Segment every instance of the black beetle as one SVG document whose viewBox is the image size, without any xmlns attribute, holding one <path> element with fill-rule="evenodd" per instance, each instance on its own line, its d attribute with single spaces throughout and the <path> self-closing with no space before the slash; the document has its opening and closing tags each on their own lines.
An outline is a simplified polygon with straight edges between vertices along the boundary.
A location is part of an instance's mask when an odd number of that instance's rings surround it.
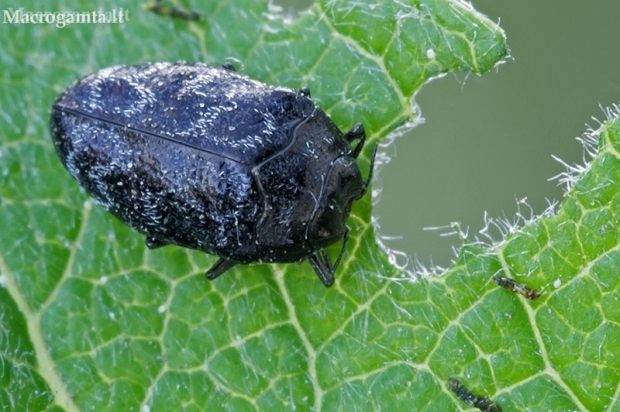
<svg viewBox="0 0 620 412">
<path fill-rule="evenodd" d="M 348 232 L 346 224 L 353 202 L 365 194 L 372 175 L 372 162 L 368 179 L 363 180 L 356 159 L 364 146 L 365 132 L 360 123 L 344 135 L 327 115 L 311 101 L 308 88 L 298 92 L 285 88 L 268 86 L 236 73 L 232 66 L 214 67 L 198 63 L 177 62 L 111 67 L 84 77 L 59 96 L 53 105 L 51 117 L 51 132 L 57 153 L 70 174 L 105 208 L 131 227 L 146 235 L 146 244 L 150 249 L 173 244 L 200 250 L 221 257 L 207 273 L 208 279 L 214 279 L 236 264 L 256 262 L 295 262 L 309 259 L 320 279 L 327 287 L 334 282 L 334 273 L 344 253 Z M 336 261 L 333 265 L 326 248 L 342 239 L 344 244 Z"/>
</svg>

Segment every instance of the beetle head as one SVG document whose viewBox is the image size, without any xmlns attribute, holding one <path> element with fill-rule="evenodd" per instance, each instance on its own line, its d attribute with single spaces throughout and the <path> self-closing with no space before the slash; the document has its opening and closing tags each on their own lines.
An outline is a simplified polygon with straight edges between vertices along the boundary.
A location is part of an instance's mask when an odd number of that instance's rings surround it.
<svg viewBox="0 0 620 412">
<path fill-rule="evenodd" d="M 345 155 L 337 158 L 332 164 L 321 189 L 317 204 L 307 228 L 307 238 L 314 249 L 321 249 L 341 240 L 347 231 L 346 222 L 351 211 L 353 202 L 363 196 L 365 190 L 360 170 L 355 160 L 352 156 Z"/>
</svg>

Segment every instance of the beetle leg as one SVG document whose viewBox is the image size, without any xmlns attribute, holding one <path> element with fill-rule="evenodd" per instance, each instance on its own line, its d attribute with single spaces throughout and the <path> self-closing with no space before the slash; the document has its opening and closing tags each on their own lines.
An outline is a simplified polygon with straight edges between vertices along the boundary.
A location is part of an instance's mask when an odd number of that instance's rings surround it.
<svg viewBox="0 0 620 412">
<path fill-rule="evenodd" d="M 324 250 L 315 252 L 309 259 L 316 273 L 324 285 L 327 287 L 331 286 L 334 282 L 334 271 L 329 260 L 329 258 L 326 254 Z"/>
<path fill-rule="evenodd" d="M 327 288 L 334 283 L 334 274 L 338 267 L 344 255 L 349 237 L 349 231 L 348 226 L 343 238 L 343 245 L 339 255 L 335 263 L 332 265 L 330 258 L 325 249 L 320 250 L 314 253 L 310 258 L 311 263 L 320 279 Z"/>
<path fill-rule="evenodd" d="M 351 143 L 355 140 L 360 140 L 353 151 L 353 157 L 357 158 L 363 148 L 365 142 L 366 136 L 365 130 L 362 124 L 358 123 L 349 130 L 344 136 L 347 141 Z"/>
<path fill-rule="evenodd" d="M 371 158 L 370 166 L 369 169 L 369 173 L 367 179 L 364 181 L 361 193 L 359 198 L 361 198 L 365 195 L 370 184 L 373 176 L 373 173 L 376 155 L 378 147 L 378 145 L 375 145 Z"/>
<path fill-rule="evenodd" d="M 150 249 L 155 249 L 167 245 L 167 243 L 161 240 L 154 237 L 146 237 L 145 242 L 146 246 Z"/>
<path fill-rule="evenodd" d="M 349 130 L 344 136 L 347 141 L 351 143 L 355 140 L 360 140 L 356 146 L 353 150 L 353 157 L 357 158 L 361 152 L 365 143 L 366 137 L 365 129 L 361 123 L 358 123 Z M 367 191 L 372 179 L 375 160 L 378 146 L 375 144 L 371 158 L 369 173 L 367 178 L 364 182 L 361 193 L 359 198 L 363 197 Z"/>
<path fill-rule="evenodd" d="M 337 259 L 334 265 L 333 266 L 333 272 L 335 272 L 339 265 L 344 255 L 349 238 L 349 229 L 347 226 L 343 238 L 343 244 L 341 250 Z"/>
<path fill-rule="evenodd" d="M 227 70 L 235 72 L 237 71 L 235 67 L 232 63 L 227 63 L 229 62 L 222 64 L 222 66 L 221 67 Z"/>
<path fill-rule="evenodd" d="M 238 263 L 238 262 L 229 259 L 221 258 L 206 272 L 206 277 L 211 280 L 212 280 L 218 277 Z"/>
<path fill-rule="evenodd" d="M 311 97 L 311 93 L 309 88 L 306 86 L 299 88 L 299 94 L 303 95 L 304 96 L 309 98 Z"/>
</svg>

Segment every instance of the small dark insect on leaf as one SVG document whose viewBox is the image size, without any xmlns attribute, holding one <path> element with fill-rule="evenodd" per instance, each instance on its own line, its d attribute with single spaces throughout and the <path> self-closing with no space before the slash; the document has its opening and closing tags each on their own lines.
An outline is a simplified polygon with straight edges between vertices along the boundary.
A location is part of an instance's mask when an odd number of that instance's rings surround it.
<svg viewBox="0 0 620 412">
<path fill-rule="evenodd" d="M 463 385 L 460 381 L 455 378 L 450 378 L 448 382 L 449 389 L 453 391 L 462 401 L 468 405 L 473 406 L 484 412 L 502 412 L 502 408 L 487 398 L 480 396 L 474 394 L 466 388 Z"/>
<path fill-rule="evenodd" d="M 160 0 L 156 0 L 152 2 L 145 5 L 144 8 L 145 10 L 150 11 L 158 15 L 163 16 L 168 16 L 174 18 L 178 18 L 184 20 L 191 21 L 195 21 L 200 20 L 201 15 L 197 12 L 192 10 L 188 10 L 177 6 L 165 4 Z"/>
<path fill-rule="evenodd" d="M 535 289 L 529 287 L 512 279 L 500 276 L 496 276 L 492 279 L 494 279 L 498 285 L 504 288 L 508 289 L 525 297 L 531 300 L 536 300 L 541 297 L 542 293 Z"/>
</svg>

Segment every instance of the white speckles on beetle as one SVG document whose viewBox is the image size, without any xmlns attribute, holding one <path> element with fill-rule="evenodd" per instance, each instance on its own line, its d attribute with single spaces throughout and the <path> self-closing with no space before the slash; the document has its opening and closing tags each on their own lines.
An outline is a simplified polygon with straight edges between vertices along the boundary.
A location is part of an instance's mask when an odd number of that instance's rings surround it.
<svg viewBox="0 0 620 412">
<path fill-rule="evenodd" d="M 128 225 L 145 234 L 150 248 L 173 244 L 201 250 L 221 257 L 206 276 L 216 278 L 234 265 L 256 262 L 292 262 L 309 260 L 326 287 L 333 283 L 335 271 L 344 253 L 348 231 L 346 224 L 353 202 L 365 195 L 371 176 L 364 180 L 355 161 L 364 145 L 365 133 L 360 123 L 344 135 L 327 115 L 310 100 L 307 88 L 298 93 L 287 88 L 267 86 L 238 74 L 231 69 L 184 63 L 154 63 L 137 66 L 119 66 L 102 70 L 78 81 L 57 99 L 52 109 L 51 130 L 57 153 L 70 174 L 104 207 Z M 336 263 L 332 262 L 324 248 L 342 239 L 344 243 Z"/>
</svg>

